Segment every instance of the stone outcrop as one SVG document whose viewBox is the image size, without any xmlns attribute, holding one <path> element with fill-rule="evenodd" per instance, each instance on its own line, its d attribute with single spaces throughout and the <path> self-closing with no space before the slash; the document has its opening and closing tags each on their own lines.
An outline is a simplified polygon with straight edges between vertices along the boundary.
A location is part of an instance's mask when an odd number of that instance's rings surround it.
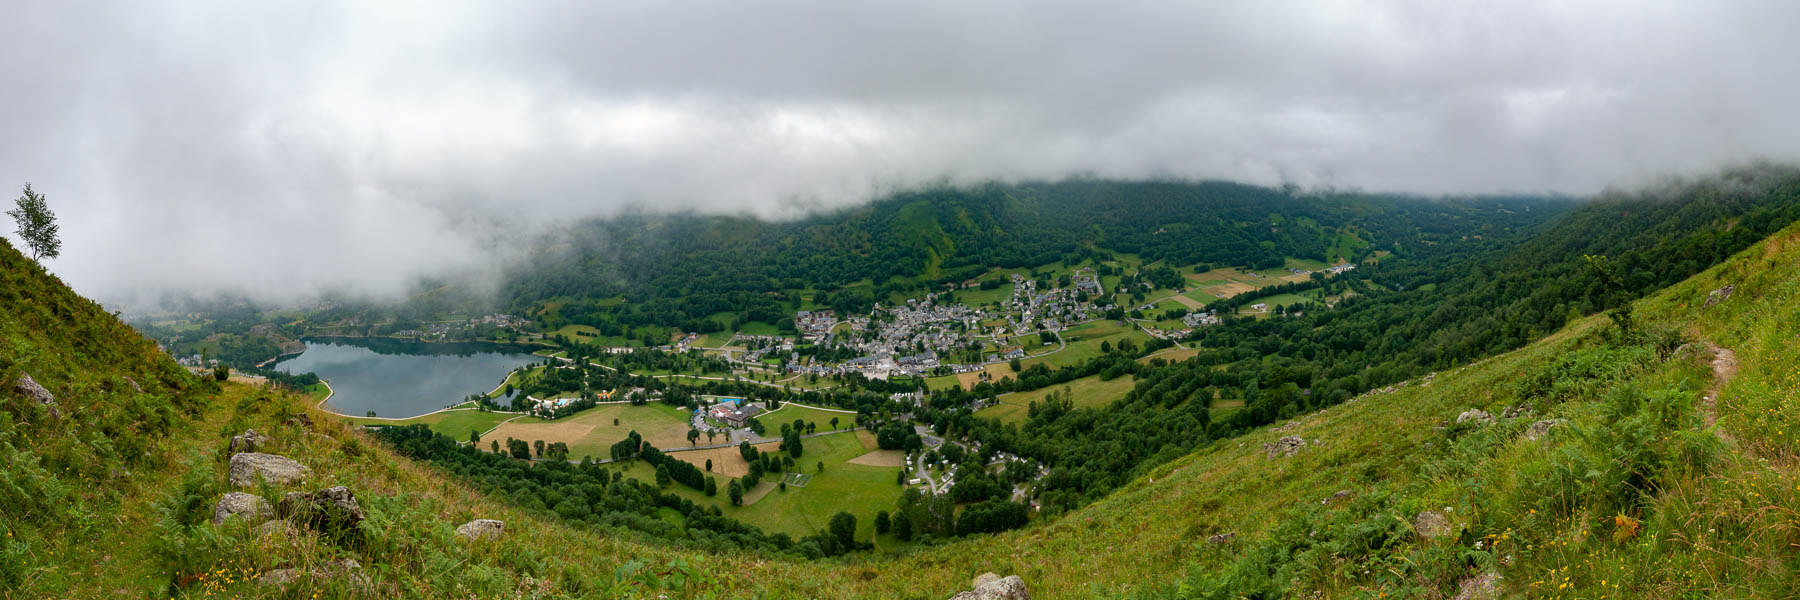
<svg viewBox="0 0 1800 600">
<path fill-rule="evenodd" d="M 278 455 L 247 452 L 232 455 L 230 460 L 229 479 L 231 484 L 238 487 L 246 487 L 256 485 L 259 480 L 265 480 L 273 484 L 284 484 L 301 480 L 310 475 L 310 469 L 294 460 Z"/>
<path fill-rule="evenodd" d="M 22 374 L 14 385 L 14 390 L 28 398 L 35 400 L 41 405 L 45 406 L 53 417 L 59 417 L 60 413 L 53 395 L 48 390 L 38 383 L 29 374 Z"/>
<path fill-rule="evenodd" d="M 233 491 L 225 494 L 218 502 L 215 508 L 215 514 L 212 521 L 215 525 L 220 525 L 234 518 L 243 518 L 258 522 L 268 519 L 273 514 L 273 510 L 267 502 L 260 497 L 246 493 Z"/>
<path fill-rule="evenodd" d="M 1459 414 L 1455 421 L 1458 424 L 1469 424 L 1480 427 L 1494 423 L 1494 417 L 1489 413 L 1480 409 L 1471 409 Z"/>
<path fill-rule="evenodd" d="M 264 573 L 258 578 L 258 582 L 264 585 L 281 586 L 294 582 L 306 576 L 316 579 L 343 579 L 353 587 L 365 587 L 370 582 L 363 573 L 361 565 L 353 559 L 342 559 L 323 563 L 309 570 L 294 568 L 275 569 Z"/>
<path fill-rule="evenodd" d="M 1264 445 L 1266 457 L 1270 458 L 1291 456 L 1307 445 L 1307 441 L 1298 436 L 1284 436 L 1275 441 Z"/>
<path fill-rule="evenodd" d="M 1527 429 L 1524 435 L 1528 440 L 1535 441 L 1548 433 L 1550 429 L 1566 422 L 1566 419 L 1548 419 L 1534 422 Z"/>
<path fill-rule="evenodd" d="M 1415 519 L 1413 525 L 1416 532 L 1423 538 L 1429 539 L 1441 537 L 1450 533 L 1451 529 L 1449 521 L 1444 514 L 1436 511 L 1427 510 L 1420 513 Z"/>
<path fill-rule="evenodd" d="M 460 537 L 472 540 L 476 540 L 492 538 L 497 539 L 504 533 L 504 521 L 489 519 L 476 519 L 457 527 L 456 534 Z"/>
<path fill-rule="evenodd" d="M 324 533 L 341 534 L 352 530 L 365 519 L 366 515 L 352 492 L 344 486 L 336 486 L 309 492 L 291 492 L 279 502 L 278 515 L 295 523 L 302 524 Z"/>
<path fill-rule="evenodd" d="M 1702 307 L 1709 307 L 1724 301 L 1730 297 L 1735 289 L 1734 285 L 1728 284 L 1709 293 Z"/>
<path fill-rule="evenodd" d="M 1016 575 L 1001 577 L 993 573 L 984 573 L 974 579 L 972 589 L 953 596 L 950 600 L 1029 600 L 1030 596 L 1022 579 Z"/>
<path fill-rule="evenodd" d="M 227 451 L 233 454 L 241 452 L 254 452 L 268 442 L 269 437 L 261 434 L 252 429 L 248 429 L 242 434 L 232 437 Z"/>
<path fill-rule="evenodd" d="M 1500 586 L 1501 576 L 1496 573 L 1489 572 L 1463 579 L 1459 584 L 1459 591 L 1453 600 L 1497 600 L 1500 596 Z"/>
</svg>

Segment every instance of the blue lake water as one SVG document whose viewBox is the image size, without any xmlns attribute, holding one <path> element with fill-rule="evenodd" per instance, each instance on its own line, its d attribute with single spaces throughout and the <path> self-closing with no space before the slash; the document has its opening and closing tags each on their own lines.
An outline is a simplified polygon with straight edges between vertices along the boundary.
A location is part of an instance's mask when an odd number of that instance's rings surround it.
<svg viewBox="0 0 1800 600">
<path fill-rule="evenodd" d="M 325 403 L 333 412 L 360 417 L 373 410 L 380 417 L 402 418 L 428 413 L 462 401 L 467 395 L 485 393 L 501 383 L 512 369 L 543 360 L 515 347 L 476 343 L 425 343 L 382 339 L 326 338 L 306 340 L 308 347 L 303 353 L 277 361 L 273 368 L 290 373 L 313 372 L 329 383 L 335 394 Z"/>
</svg>

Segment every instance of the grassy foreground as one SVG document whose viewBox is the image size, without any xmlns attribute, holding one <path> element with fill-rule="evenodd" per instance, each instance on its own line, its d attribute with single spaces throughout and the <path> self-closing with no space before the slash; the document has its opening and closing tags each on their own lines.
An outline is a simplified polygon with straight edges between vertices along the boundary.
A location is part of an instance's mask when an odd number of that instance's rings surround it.
<svg viewBox="0 0 1800 600">
<path fill-rule="evenodd" d="M 1635 325 L 1629 332 L 1593 316 L 1524 349 L 1364 396 L 1284 425 L 1215 444 L 1163 466 L 1088 507 L 1020 530 L 918 549 L 895 558 L 877 554 L 814 562 L 737 553 L 701 553 L 515 508 L 470 488 L 453 474 L 401 460 L 348 424 L 312 410 L 311 399 L 202 381 L 185 373 L 97 305 L 76 296 L 10 248 L 0 244 L 0 465 L 0 595 L 12 597 L 333 597 L 349 595 L 341 580 L 304 579 L 282 588 L 252 581 L 270 569 L 354 558 L 373 582 L 363 595 L 385 597 L 945 598 L 983 571 L 1020 574 L 1038 598 L 1445 597 L 1489 587 L 1501 596 L 1583 598 L 1800 597 L 1800 524 L 1792 509 L 1800 504 L 1800 405 L 1800 229 L 1791 228 L 1692 279 L 1637 303 Z M 271 435 L 269 449 L 312 467 L 304 485 L 248 490 L 267 497 L 330 485 L 350 486 L 369 514 L 364 541 L 346 545 L 309 535 L 275 543 L 241 526 L 214 527 L 207 522 L 225 485 L 226 440 L 248 426 Z M 504 519 L 508 533 L 496 542 L 468 543 L 453 536 L 454 527 L 472 518 Z M 55 412 L 12 388 L 27 373 L 56 396 Z M 1736 377 L 1716 379 L 1709 341 L 1736 352 Z M 1291 457 L 1270 456 L 1262 446 L 1286 435 L 1308 441 Z M 1526 435 L 1534 422 L 1565 419 L 1533 440 Z M 1707 306 L 1708 291 L 1735 284 L 1731 297 Z M 1496 419 L 1455 422 L 1469 409 L 1483 409 Z"/>
</svg>

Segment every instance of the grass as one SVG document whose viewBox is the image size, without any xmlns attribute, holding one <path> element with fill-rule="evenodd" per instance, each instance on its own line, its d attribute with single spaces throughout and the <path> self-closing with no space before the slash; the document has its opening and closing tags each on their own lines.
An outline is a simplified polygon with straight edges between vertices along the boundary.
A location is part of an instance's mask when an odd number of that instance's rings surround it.
<svg viewBox="0 0 1800 600">
<path fill-rule="evenodd" d="M 1001 303 L 1010 299 L 1013 293 L 1014 285 L 1009 281 L 997 288 L 990 290 L 983 290 L 978 288 L 960 289 L 955 292 L 956 298 L 964 304 L 971 306 L 986 306 Z"/>
<path fill-rule="evenodd" d="M 756 321 L 748 321 L 741 324 L 739 333 L 750 335 L 775 335 L 779 334 L 779 329 L 773 324 Z"/>
<path fill-rule="evenodd" d="M 974 416 L 994 419 L 1004 423 L 1022 424 L 1026 421 L 1030 404 L 1034 402 L 1042 403 L 1049 394 L 1067 389 L 1075 406 L 1085 408 L 1094 408 L 1104 406 L 1121 397 L 1133 387 L 1135 380 L 1130 374 L 1105 382 L 1097 375 L 1072 380 L 1065 384 L 1024 392 L 1010 394 L 998 397 L 999 403 L 976 412 Z"/>
<path fill-rule="evenodd" d="M 397 426 L 416 424 L 425 424 L 434 431 L 457 440 L 467 440 L 471 431 L 486 432 L 506 420 L 520 416 L 515 414 L 487 412 L 471 409 L 443 411 L 397 421 L 351 417 L 343 417 L 347 422 L 364 425 Z"/>
<path fill-rule="evenodd" d="M 769 428 L 768 436 L 773 437 L 779 436 L 779 427 L 781 423 L 791 423 L 797 419 L 817 424 L 817 432 L 829 431 L 832 427 L 830 423 L 832 418 L 839 418 L 839 429 L 854 427 L 856 415 L 854 412 L 835 412 L 800 406 L 791 403 L 783 405 L 775 411 L 756 417 Z"/>
</svg>

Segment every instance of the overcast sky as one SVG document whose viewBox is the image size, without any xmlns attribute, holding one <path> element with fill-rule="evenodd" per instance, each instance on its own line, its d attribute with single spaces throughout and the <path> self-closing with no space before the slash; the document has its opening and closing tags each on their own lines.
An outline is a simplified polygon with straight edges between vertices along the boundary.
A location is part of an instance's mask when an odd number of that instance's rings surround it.
<svg viewBox="0 0 1800 600">
<path fill-rule="evenodd" d="M 1760 158 L 1800 159 L 1800 3 L 1792 2 L 1199 2 L 629 2 L 84 2 L 9 2 L 0 21 L 0 199 L 31 181 L 61 217 L 64 253 L 49 265 L 81 292 L 114 301 L 161 288 L 238 292 L 265 299 L 298 299 L 327 288 L 393 295 L 422 275 L 492 267 L 498 248 L 548 226 L 631 207 L 740 212 L 779 217 L 866 200 L 884 190 L 925 183 L 1068 176 L 1209 178 L 1420 193 L 1554 192 L 1578 194 Z"/>
</svg>

